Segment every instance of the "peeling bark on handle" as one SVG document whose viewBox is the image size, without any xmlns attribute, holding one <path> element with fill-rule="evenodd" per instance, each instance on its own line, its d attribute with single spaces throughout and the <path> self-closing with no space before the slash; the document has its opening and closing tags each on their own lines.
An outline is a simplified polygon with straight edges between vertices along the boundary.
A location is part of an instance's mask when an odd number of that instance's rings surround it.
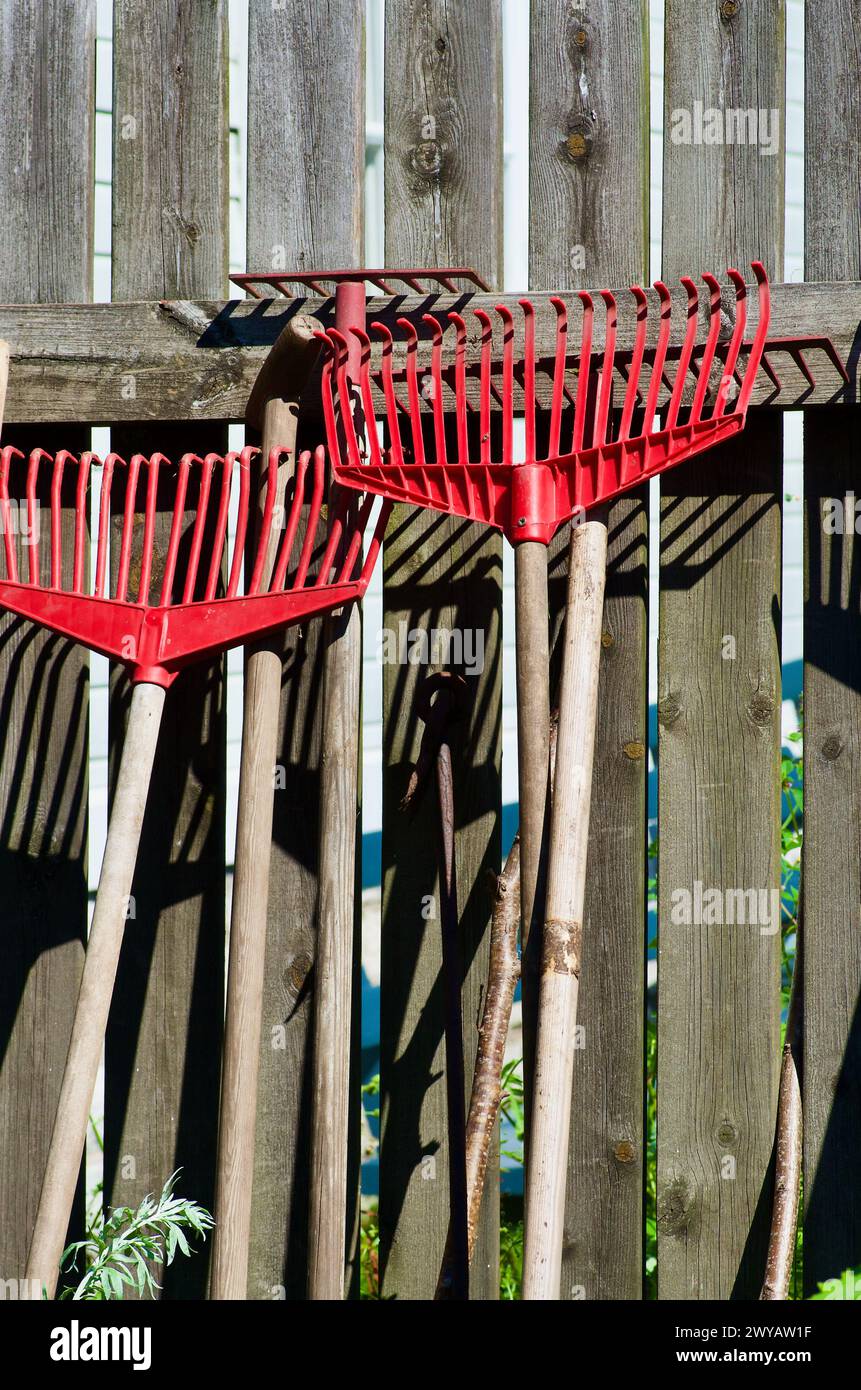
<svg viewBox="0 0 861 1390">
<path fill-rule="evenodd" d="M 788 1297 L 795 1251 L 802 1159 L 803 1114 L 802 1109 L 803 1019 L 802 923 L 799 918 L 796 959 L 780 1076 L 776 1134 L 775 1184 L 771 1226 L 765 1272 L 760 1301 L 785 1301 Z"/>
</svg>

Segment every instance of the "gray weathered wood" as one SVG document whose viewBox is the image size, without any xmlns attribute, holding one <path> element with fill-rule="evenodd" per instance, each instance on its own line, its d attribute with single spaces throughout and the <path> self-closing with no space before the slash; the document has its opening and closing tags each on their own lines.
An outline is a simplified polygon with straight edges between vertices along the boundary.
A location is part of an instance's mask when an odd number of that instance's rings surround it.
<svg viewBox="0 0 861 1390">
<path fill-rule="evenodd" d="M 861 603 L 858 580 L 859 540 L 851 521 L 844 535 L 826 532 L 827 501 L 858 492 L 858 464 L 861 429 L 858 411 L 809 413 L 805 422 L 806 586 L 804 636 L 804 777 L 805 801 L 803 863 L 804 921 L 804 1280 L 807 1294 L 819 1283 L 861 1263 L 861 1203 L 857 1175 L 861 1135 L 861 1016 L 858 1009 L 861 945 L 858 928 L 859 878 L 858 827 L 861 822 L 861 649 L 856 639 Z M 857 9 L 847 0 L 839 0 L 827 7 L 806 6 L 806 171 L 806 274 L 861 278 L 858 189 L 861 173 L 861 108 L 858 101 Z"/>
<path fill-rule="evenodd" d="M 384 667 L 383 908 L 381 1011 L 382 1128 L 380 1162 L 381 1277 L 384 1296 L 433 1298 L 447 1230 L 447 1170 L 440 925 L 432 795 L 411 824 L 398 809 L 420 741 L 415 694 L 426 669 L 395 663 Z M 501 9 L 495 0 L 450 7 L 441 0 L 392 0 L 386 6 L 386 258 L 390 265 L 472 264 L 492 283 L 500 279 L 502 259 Z M 480 1005 L 486 979 L 491 899 L 484 880 L 488 867 L 498 873 L 501 643 L 500 602 L 501 558 L 499 538 L 480 528 L 407 509 L 394 510 L 384 555 L 384 625 L 390 631 L 428 626 L 481 634 L 484 641 L 483 674 L 469 677 L 468 707 L 455 750 L 456 854 L 464 968 L 465 1091 L 474 1066 Z M 496 1297 L 498 1258 L 497 1187 L 488 1182 L 469 1286 L 472 1298 Z"/>
<path fill-rule="evenodd" d="M 182 1166 L 181 1190 L 211 1209 L 213 1204 L 224 977 L 225 759 L 224 660 L 186 670 L 168 691 L 151 790 L 151 811 L 145 820 L 133 892 L 136 916 L 127 928 L 106 1046 L 105 1194 L 108 1202 L 133 1205 Z M 167 5 L 119 0 L 114 9 L 114 92 L 112 293 L 118 298 L 223 294 L 227 269 L 227 0 L 171 0 Z M 114 429 L 111 446 L 120 452 L 159 449 L 170 457 L 225 448 L 224 426 L 209 424 Z M 209 1245 L 202 1254 L 163 1271 L 166 1297 L 202 1297 L 206 1288 Z M 110 718 L 112 769 L 116 769 L 129 697 L 128 680 L 114 670 Z M 172 512 L 159 514 L 155 545 L 164 546 Z M 153 420 L 162 419 L 163 408 L 154 400 Z M 190 499 L 187 525 L 193 522 L 194 500 Z"/>
<path fill-rule="evenodd" d="M 23 1276 L 67 1051 L 82 964 L 87 911 L 88 657 L 83 649 L 6 614 L 0 620 L 0 888 L 2 895 L 0 1026 L 0 1269 L 7 1278 Z M 93 142 L 94 4 L 87 0 L 73 6 L 52 0 L 14 0 L 0 8 L 0 72 L 5 105 L 0 133 L 0 228 L 3 244 L 0 296 L 17 301 L 87 299 L 91 291 Z M 4 429 L 3 443 L 25 448 L 88 447 L 89 431 L 79 429 L 50 430 Z M 68 492 L 69 543 L 75 497 Z M 74 1230 L 78 1230 L 83 1206 L 76 1203 Z"/>
<path fill-rule="evenodd" d="M 642 1198 L 645 1155 L 642 1096 L 645 903 L 647 564 L 647 508 L 642 490 L 610 507 L 608 564 L 586 886 L 579 1021 L 586 1045 L 576 1050 L 561 1289 L 563 1297 L 636 1299 L 642 1288 Z M 530 283 L 557 284 L 567 290 L 599 284 L 644 281 L 648 267 L 648 73 L 647 8 L 640 0 L 603 0 L 577 8 L 558 1 L 532 4 L 530 83 Z M 551 548 L 551 592 L 554 628 L 563 609 L 568 536 L 563 532 Z"/>
<path fill-rule="evenodd" d="M 248 1289 L 249 1298 L 305 1297 L 307 1280 L 313 966 L 315 962 L 320 760 L 321 625 L 316 623 L 286 632 L 283 645 L 284 676 L 278 761 L 285 775 L 276 792 L 269 902 L 269 918 Z M 249 33 L 248 192 L 247 238 L 249 269 L 357 265 L 361 262 L 364 161 L 364 7 L 355 0 L 332 0 L 326 6 L 251 0 Z M 358 1191 L 357 1144 L 350 1154 L 350 1189 Z M 350 1080 L 358 1124 L 358 1074 Z M 355 1212 L 348 1216 L 348 1230 L 355 1236 Z"/>
<path fill-rule="evenodd" d="M 189 301 L 47 306 L 0 305 L 0 334 L 10 342 L 14 360 L 6 412 L 9 423 L 89 422 L 98 423 L 154 419 L 241 421 L 259 368 L 290 314 L 309 313 L 331 325 L 334 301 L 312 298 L 287 301 L 282 298 L 263 301 Z M 848 388 L 820 350 L 807 353 L 816 383 L 812 389 L 785 353 L 774 360 L 781 381 L 779 390 L 760 372 L 752 403 L 777 409 L 861 401 L 853 348 L 861 323 L 861 286 L 853 283 L 773 284 L 770 336 L 827 334 L 852 371 Z M 483 308 L 492 315 L 495 303 L 507 303 L 516 314 L 517 295 L 478 295 L 374 300 L 373 315 L 390 324 L 396 316 L 435 312 L 443 322 L 449 309 Z M 552 356 L 554 316 L 547 291 L 530 294 L 536 306 L 536 348 L 539 355 Z M 631 344 L 633 322 L 627 286 L 617 288 L 620 350 Z M 681 341 L 683 299 L 679 292 L 674 300 L 673 343 Z M 478 332 L 469 314 L 468 363 L 477 363 Z M 680 253 L 679 269 L 696 274 L 699 262 L 694 253 Z M 536 385 L 539 403 L 548 403 L 547 377 L 541 372 Z M 603 345 L 603 320 L 596 314 L 593 344 L 597 352 Z M 571 322 L 578 325 L 580 308 L 573 296 L 563 295 L 570 307 Z M 403 360 L 403 342 L 396 341 L 395 366 Z M 723 278 L 723 260 L 714 271 Z"/>
<path fill-rule="evenodd" d="M 660 771 L 658 1182 L 659 1297 L 699 1299 L 757 1296 L 762 1279 L 770 1210 L 771 1164 L 779 1070 L 780 928 L 766 925 L 715 925 L 693 905 L 696 888 L 769 893 L 767 911 L 774 914 L 779 894 L 781 431 L 778 420 L 751 418 L 743 439 L 669 474 L 662 485 L 659 687 Z M 772 275 L 783 262 L 782 115 L 779 156 L 762 155 L 754 144 L 694 145 L 673 143 L 674 113 L 694 104 L 784 111 L 784 3 L 716 7 L 705 0 L 669 0 L 666 11 L 664 202 L 664 280 L 691 266 L 718 268 L 759 256 Z M 693 923 L 683 922 L 686 902 L 687 892 Z"/>
</svg>

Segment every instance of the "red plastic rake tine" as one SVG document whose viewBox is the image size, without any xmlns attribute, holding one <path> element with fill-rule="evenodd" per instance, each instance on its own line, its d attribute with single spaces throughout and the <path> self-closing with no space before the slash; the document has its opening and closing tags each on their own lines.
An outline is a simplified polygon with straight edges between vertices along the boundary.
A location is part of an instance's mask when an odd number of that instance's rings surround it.
<svg viewBox="0 0 861 1390">
<path fill-rule="evenodd" d="M 148 461 L 148 473 L 140 579 L 137 602 L 141 604 L 147 603 L 152 569 L 152 554 L 157 504 L 158 474 L 160 463 L 170 464 L 163 454 L 154 453 Z"/>
<path fill-rule="evenodd" d="M 483 310 L 477 309 L 473 311 L 482 327 L 480 367 L 480 458 L 482 463 L 489 463 L 491 456 L 490 433 L 490 385 L 492 342 L 492 325 L 489 315 Z"/>
<path fill-rule="evenodd" d="M 349 582 L 361 545 L 365 527 L 375 500 L 374 494 L 367 493 L 362 500 L 355 522 L 351 528 L 349 544 L 346 550 L 343 562 L 335 580 L 339 584 Z"/>
<path fill-rule="evenodd" d="M 711 273 L 704 273 L 702 278 L 710 293 L 709 316 L 709 328 L 703 356 L 699 364 L 699 373 L 692 406 L 688 423 L 695 423 L 701 418 L 703 405 L 708 388 L 711 369 L 715 354 L 720 327 L 721 293 L 720 284 Z"/>
<path fill-rule="evenodd" d="M 393 340 L 391 332 L 384 324 L 375 321 L 370 326 L 382 338 L 381 372 L 389 439 L 388 448 L 395 466 L 401 468 L 405 464 L 398 415 L 398 405 L 393 382 Z"/>
<path fill-rule="evenodd" d="M 325 449 L 318 445 L 313 456 L 314 463 L 312 495 L 305 535 L 293 587 L 298 589 L 304 586 L 309 567 L 315 541 L 325 487 Z M 310 453 L 306 451 L 304 457 L 307 464 L 310 459 Z"/>
<path fill-rule="evenodd" d="M 127 467 L 126 487 L 116 594 L 116 599 L 121 602 L 126 602 L 133 536 L 137 482 L 141 463 L 146 461 L 145 456 L 139 453 L 132 456 Z"/>
<path fill-rule="evenodd" d="M 98 462 L 97 456 L 90 451 L 83 451 L 80 456 L 76 493 L 75 532 L 74 541 L 72 590 L 80 594 L 83 590 L 83 581 L 85 569 L 87 533 L 86 523 L 87 519 L 87 497 L 91 467 L 94 459 Z"/>
<path fill-rule="evenodd" d="M 756 334 L 750 352 L 745 376 L 735 409 L 743 414 L 747 409 L 753 389 L 756 374 L 763 356 L 770 318 L 770 289 L 765 269 L 761 262 L 755 260 L 751 265 L 758 286 L 759 304 L 759 317 Z"/>
<path fill-rule="evenodd" d="M 729 268 L 727 273 L 736 290 L 736 318 L 725 361 L 720 384 L 711 418 L 720 418 L 724 413 L 730 385 L 733 380 L 746 322 L 747 310 L 746 306 L 747 290 L 743 277 L 737 269 Z"/>
<path fill-rule="evenodd" d="M 699 299 L 696 284 L 690 277 L 681 277 L 680 282 L 688 296 L 686 333 L 680 355 L 673 389 L 664 427 L 668 430 L 674 428 L 677 422 L 697 330 Z"/>
<path fill-rule="evenodd" d="M 502 463 L 510 466 L 513 459 L 513 416 L 514 412 L 513 389 L 514 326 L 512 314 L 503 303 L 495 306 L 503 326 L 502 408 Z"/>
<path fill-rule="evenodd" d="M 361 350 L 359 377 L 359 383 L 371 465 L 379 468 L 383 463 L 376 422 L 370 373 L 371 342 L 366 332 L 355 326 L 352 331 L 360 344 Z"/>
<path fill-rule="evenodd" d="M 583 306 L 583 317 L 581 333 L 581 348 L 579 360 L 576 398 L 574 416 L 572 452 L 582 450 L 588 409 L 588 397 L 591 372 L 591 351 L 594 308 L 591 296 L 586 291 L 579 291 L 578 296 Z"/>
<path fill-rule="evenodd" d="M 469 453 L 467 424 L 466 369 L 466 339 L 467 333 L 465 321 L 460 314 L 452 311 L 448 315 L 448 319 L 455 325 L 456 331 L 455 356 L 455 403 L 458 464 L 465 465 L 469 462 Z"/>
<path fill-rule="evenodd" d="M 421 320 L 431 328 L 432 338 L 431 371 L 430 376 L 425 378 L 425 385 L 429 380 L 432 394 L 432 407 L 434 426 L 435 452 L 435 462 L 444 466 L 447 462 L 444 416 L 442 394 L 442 374 L 441 370 L 443 329 L 438 320 L 430 314 L 424 314 Z"/>
<path fill-rule="evenodd" d="M 239 456 L 239 494 L 237 514 L 237 521 L 231 567 L 226 597 L 231 598 L 237 594 L 243 565 L 248 520 L 251 464 L 260 451 L 254 446 L 245 446 Z"/>
<path fill-rule="evenodd" d="M 335 370 L 338 392 L 340 432 L 346 443 L 348 462 L 355 467 L 363 466 L 362 452 L 356 429 L 354 409 L 355 400 L 353 384 L 348 375 L 349 346 L 347 340 L 339 330 L 334 328 L 329 331 L 337 351 Z"/>
<path fill-rule="evenodd" d="M 605 344 L 593 443 L 598 445 L 608 442 L 609 409 L 612 394 L 617 324 L 617 308 L 615 299 L 610 291 L 602 290 L 600 293 L 606 309 Z"/>
<path fill-rule="evenodd" d="M 212 453 L 202 458 L 198 456 L 195 460 L 200 466 L 200 484 L 195 518 L 183 592 L 182 603 L 187 604 L 194 601 L 194 591 L 197 580 L 204 533 L 213 466 L 219 455 Z"/>
<path fill-rule="evenodd" d="M 281 451 L 276 448 L 270 451 L 267 466 L 267 475 L 266 490 L 259 537 L 251 579 L 247 587 L 247 595 L 253 595 L 260 591 L 263 569 L 270 541 L 277 492 L 278 470 L 278 461 Z"/>
<path fill-rule="evenodd" d="M 653 283 L 659 299 L 660 311 L 659 329 L 645 411 L 644 428 L 647 433 L 653 430 L 671 328 L 671 295 L 669 289 L 661 280 Z"/>
<path fill-rule="evenodd" d="M 402 328 L 407 340 L 407 359 L 406 366 L 410 421 L 412 430 L 413 448 L 413 461 L 420 467 L 425 466 L 425 457 L 417 373 L 418 336 L 411 322 L 405 318 L 399 318 L 396 323 Z"/>
<path fill-rule="evenodd" d="M 51 535 L 50 588 L 62 588 L 62 519 L 61 510 L 62 480 L 66 461 L 78 462 L 74 455 L 64 449 L 56 453 L 52 476 L 50 497 L 51 515 Z"/>
<path fill-rule="evenodd" d="M 334 407 L 334 392 L 332 382 L 335 377 L 337 353 L 338 349 L 329 332 L 316 331 L 314 337 L 321 342 L 323 350 L 323 360 L 321 378 L 322 397 L 325 428 L 335 466 L 343 467 L 340 451 L 340 442 Z"/>
<path fill-rule="evenodd" d="M 294 545 L 304 499 L 305 478 L 310 454 L 304 450 L 296 460 L 293 482 L 293 497 L 277 564 L 270 586 L 270 592 L 281 591 L 284 587 L 287 570 Z"/>
<path fill-rule="evenodd" d="M 172 589 L 175 575 L 178 553 L 184 520 L 188 477 L 191 464 L 198 457 L 190 452 L 182 456 L 178 467 L 177 486 L 163 578 L 160 597 L 160 606 L 170 606 L 172 599 Z"/>
<path fill-rule="evenodd" d="M 17 559 L 13 537 L 8 489 L 10 464 L 13 457 L 23 460 L 24 454 L 13 446 L 6 446 L 0 452 L 0 515 L 2 519 L 7 581 L 18 583 Z"/>
<path fill-rule="evenodd" d="M 105 459 L 103 467 L 100 497 L 95 588 L 95 597 L 105 598 L 107 579 L 107 556 L 111 522 L 110 509 L 110 497 L 114 470 L 116 463 L 126 466 L 124 461 L 117 453 L 109 452 Z"/>
<path fill-rule="evenodd" d="M 636 334 L 618 437 L 621 442 L 629 438 L 633 415 L 639 393 L 639 382 L 644 355 L 647 332 L 648 303 L 645 291 L 639 286 L 631 286 L 630 291 L 634 297 L 637 307 Z"/>
<path fill-rule="evenodd" d="M 215 532 L 213 539 L 211 559 L 203 599 L 210 602 L 215 596 L 224 557 L 232 476 L 237 456 L 236 451 L 227 453 L 222 459 L 222 472 Z"/>
<path fill-rule="evenodd" d="M 36 519 L 37 500 L 36 493 L 39 465 L 42 458 L 51 459 L 51 455 L 40 447 L 30 452 L 26 480 L 26 491 L 28 538 L 30 552 L 29 563 L 29 583 L 35 585 L 40 585 L 39 529 Z"/>
<path fill-rule="evenodd" d="M 567 350 L 567 336 L 568 330 L 567 307 L 562 297 L 552 296 L 550 302 L 556 311 L 556 338 L 553 385 L 547 458 L 555 457 L 559 454 L 562 406 L 564 395 L 564 375 Z"/>
<path fill-rule="evenodd" d="M 534 306 L 528 298 L 522 298 L 518 301 L 524 316 L 524 406 L 525 428 L 525 456 L 528 462 L 536 460 L 535 367 L 535 319 Z"/>
</svg>

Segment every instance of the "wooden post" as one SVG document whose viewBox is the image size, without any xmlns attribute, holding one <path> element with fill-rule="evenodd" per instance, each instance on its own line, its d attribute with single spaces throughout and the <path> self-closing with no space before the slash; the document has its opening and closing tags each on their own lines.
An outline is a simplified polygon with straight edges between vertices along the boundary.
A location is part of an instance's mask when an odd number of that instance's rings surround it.
<svg viewBox="0 0 861 1390">
<path fill-rule="evenodd" d="M 381 975 L 381 1048 L 380 1255 L 383 1296 L 432 1299 L 447 1231 L 448 1207 L 441 958 L 433 797 L 408 826 L 398 808 L 421 741 L 415 691 L 428 670 L 394 661 L 383 670 L 383 921 Z M 499 280 L 502 263 L 501 7 L 493 0 L 452 7 L 438 0 L 390 0 L 386 7 L 386 112 L 385 147 L 386 259 L 390 265 L 471 264 L 493 284 Z M 501 625 L 501 542 L 490 530 L 408 508 L 394 509 L 384 552 L 384 626 L 396 638 L 417 628 L 452 630 L 483 643 L 481 671 L 467 676 L 469 692 L 455 760 L 456 853 L 465 977 L 463 995 L 466 1073 L 471 1078 L 477 1046 L 477 1022 L 487 974 L 491 897 L 485 886 L 487 869 L 499 873 Z M 498 1294 L 498 1226 L 496 1185 L 488 1182 L 470 1280 L 471 1297 L 486 1300 Z"/>
<path fill-rule="evenodd" d="M 120 953 L 128 917 L 130 895 L 165 698 L 164 687 L 140 682 L 133 689 L 122 759 L 111 811 L 111 819 L 74 1021 L 27 1268 L 27 1281 L 39 1281 L 49 1299 L 53 1298 L 85 1140 Z"/>
<path fill-rule="evenodd" d="M 246 1299 L 263 992 L 277 737 L 281 696 L 282 670 L 278 639 L 246 647 L 242 746 L 230 934 L 230 952 L 219 1124 L 219 1145 L 210 1298 L 216 1299 Z M 262 428 L 262 477 L 267 477 L 270 451 L 277 448 L 292 451 L 279 464 L 276 506 L 283 506 L 288 480 L 294 469 L 300 395 L 320 348 L 313 335 L 320 324 L 302 314 L 289 320 L 265 362 L 249 402 L 247 418 L 251 428 Z M 282 536 L 280 528 L 273 527 L 261 586 L 267 584 Z"/>
<path fill-rule="evenodd" d="M 276 760 L 284 779 L 276 793 L 273 832 L 248 1285 L 249 1299 L 307 1296 L 310 1126 L 312 1105 L 312 1008 L 315 989 L 321 761 L 320 756 L 323 623 L 289 629 L 278 648 L 284 673 Z M 324 7 L 289 0 L 274 7 L 270 0 L 251 0 L 249 8 L 247 261 L 250 269 L 331 268 L 361 263 L 365 142 L 364 114 L 364 7 L 355 0 L 333 0 Z M 347 1289 L 355 1287 L 360 1103 L 356 1047 L 350 1078 L 351 1114 L 347 1227 L 350 1245 Z M 320 176 L 320 150 L 337 152 L 337 178 Z M 357 998 L 353 1010 L 354 1043 L 359 1016 Z M 354 934 L 354 950 L 361 949 L 358 924 Z M 361 823 L 354 817 L 351 830 L 358 836 Z"/>
<path fill-rule="evenodd" d="M 764 1268 L 771 1202 L 771 1165 L 779 1075 L 780 889 L 780 596 L 782 436 L 780 421 L 753 415 L 741 440 L 670 472 L 662 484 L 661 589 L 658 710 L 660 750 L 658 1149 L 658 1295 L 665 1299 L 757 1298 Z M 725 280 L 725 267 L 761 258 L 775 279 L 783 263 L 784 5 L 713 5 L 710 0 L 668 0 L 666 11 L 663 279 L 673 285 L 679 274 L 710 270 Z M 778 123 L 732 144 L 697 144 L 674 140 L 695 101 Z M 697 907 L 698 894 L 717 888 L 717 918 L 729 916 L 730 893 L 766 903 L 769 920 L 721 925 Z M 781 152 L 765 154 L 760 143 L 773 130 Z"/>
<path fill-rule="evenodd" d="M 8 1278 L 23 1275 L 59 1095 L 83 961 L 87 916 L 88 654 L 78 646 L 5 613 L 0 618 L 0 881 L 3 899 L 2 966 L 0 984 L 0 1269 Z M 18 0 L 3 7 L 0 41 L 0 80 L 5 97 L 0 142 L 0 228 L 4 249 L 0 266 L 0 297 L 5 301 L 81 301 L 91 298 L 95 11 L 92 0 L 70 6 L 57 0 Z M 23 449 L 89 448 L 88 428 L 39 426 L 4 430 L 3 443 Z M 74 486 L 64 495 L 64 549 L 72 553 Z M 83 1201 L 77 1201 L 71 1239 L 80 1234 Z"/>
<path fill-rule="evenodd" d="M 859 494 L 857 461 L 861 444 L 861 420 L 855 407 L 805 413 L 804 817 L 803 880 L 804 908 L 804 1294 L 814 1293 L 817 1284 L 861 1263 L 861 1198 L 857 1178 L 861 1136 L 861 1013 L 858 1008 L 861 954 L 857 915 L 861 892 L 858 828 L 861 817 L 861 647 L 857 639 L 861 594 L 858 539 L 851 501 L 839 532 L 831 531 L 826 519 L 834 514 L 833 499 L 845 508 L 847 495 Z M 850 5 L 840 4 L 827 7 L 806 6 L 805 75 L 807 159 L 805 163 L 806 277 L 861 278 L 857 190 L 861 168 L 861 110 L 858 103 L 857 16 Z M 822 323 L 823 332 L 831 331 L 832 313 Z"/>
<path fill-rule="evenodd" d="M 105 1197 L 110 1204 L 134 1204 L 182 1166 L 181 1191 L 213 1208 L 218 1102 L 218 1065 L 222 1033 L 224 976 L 225 770 L 224 658 L 185 670 L 168 692 L 163 719 L 162 753 L 154 771 L 152 797 L 159 810 L 144 827 L 133 891 L 135 914 L 126 933 L 106 1047 L 105 1106 Z M 115 300 L 225 293 L 227 280 L 227 0 L 117 0 L 114 9 L 114 93 L 112 293 Z M 190 450 L 200 455 L 226 447 L 226 429 L 220 424 L 115 428 L 111 446 L 119 452 L 160 450 L 175 459 Z M 177 1260 L 160 1278 L 167 1297 L 202 1297 L 206 1290 L 210 1242 L 196 1260 Z M 123 737 L 130 688 L 124 674 L 114 669 L 110 717 L 112 770 L 115 774 Z M 172 514 L 159 514 L 155 546 L 164 546 Z M 190 488 L 188 524 L 194 520 L 195 494 Z"/>
<path fill-rule="evenodd" d="M 582 989 L 577 1011 L 583 1045 L 576 1049 L 561 1292 L 562 1298 L 633 1299 L 641 1298 L 644 1164 L 643 1073 L 646 905 L 647 661 L 647 492 L 639 489 L 608 507 L 608 554 L 582 949 Z M 539 287 L 573 288 L 642 283 L 648 272 L 648 7 L 640 0 L 601 0 L 576 12 L 562 0 L 532 0 L 530 50 L 530 283 Z M 549 553 L 549 583 L 553 631 L 557 634 L 565 602 L 568 528 L 561 531 Z M 528 1055 L 530 1012 L 529 979 L 524 979 L 524 1048 Z"/>
</svg>

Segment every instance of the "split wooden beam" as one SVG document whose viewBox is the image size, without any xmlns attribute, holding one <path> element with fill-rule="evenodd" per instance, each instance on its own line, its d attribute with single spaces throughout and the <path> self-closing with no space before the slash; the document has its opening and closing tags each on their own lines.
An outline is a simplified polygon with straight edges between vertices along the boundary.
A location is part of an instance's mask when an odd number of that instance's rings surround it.
<svg viewBox="0 0 861 1390">
<path fill-rule="evenodd" d="M 105 423 L 154 420 L 243 421 L 250 391 L 265 357 L 289 318 L 299 313 L 314 315 L 326 326 L 333 324 L 334 300 L 310 297 L 266 300 L 189 301 L 0 306 L 0 336 L 10 342 L 13 363 L 6 416 L 8 424 Z M 861 340 L 861 282 L 773 283 L 769 339 L 827 335 L 846 366 L 850 380 L 847 385 L 823 351 L 814 348 L 805 354 L 816 383 L 812 386 L 786 351 L 773 354 L 779 386 L 759 372 L 752 404 L 782 409 L 861 402 L 858 363 Z M 397 317 L 419 318 L 430 311 L 443 321 L 451 309 L 465 314 L 468 324 L 467 365 L 477 366 L 481 330 L 471 310 L 484 309 L 496 321 L 495 349 L 501 345 L 501 325 L 493 311 L 496 304 L 508 305 L 518 322 L 517 295 L 466 294 L 380 297 L 374 300 L 368 317 L 392 325 Z M 555 319 L 548 291 L 531 292 L 536 311 L 536 351 L 540 359 L 553 356 Z M 627 288 L 616 290 L 619 307 L 618 350 L 632 346 L 634 324 L 633 300 Z M 674 297 L 672 344 L 681 342 L 686 299 L 681 289 Z M 537 373 L 538 403 L 548 404 L 552 374 Z M 403 367 L 406 353 L 403 335 L 395 328 L 394 366 Z M 603 349 L 603 313 L 596 315 L 592 348 L 597 355 Z M 581 310 L 575 294 L 563 293 L 574 324 Z M 649 290 L 651 333 L 657 324 L 657 296 Z M 726 337 L 731 330 L 732 305 L 727 298 Z M 429 343 L 420 345 L 420 363 L 428 361 Z"/>
</svg>

